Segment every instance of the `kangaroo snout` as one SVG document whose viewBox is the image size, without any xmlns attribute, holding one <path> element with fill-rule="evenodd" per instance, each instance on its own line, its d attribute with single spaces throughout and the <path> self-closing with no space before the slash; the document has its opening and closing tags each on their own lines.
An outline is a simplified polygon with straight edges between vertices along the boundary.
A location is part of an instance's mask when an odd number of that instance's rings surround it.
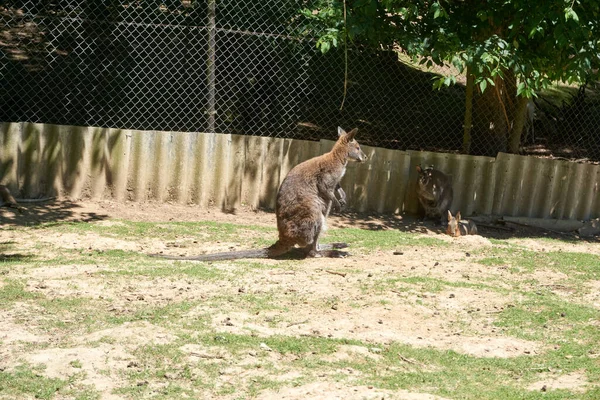
<svg viewBox="0 0 600 400">
<path fill-rule="evenodd" d="M 348 160 L 356 161 L 357 162 L 361 162 L 361 163 L 367 160 L 368 156 L 363 152 L 359 145 L 355 141 L 355 147 L 351 147 L 348 153 Z"/>
</svg>

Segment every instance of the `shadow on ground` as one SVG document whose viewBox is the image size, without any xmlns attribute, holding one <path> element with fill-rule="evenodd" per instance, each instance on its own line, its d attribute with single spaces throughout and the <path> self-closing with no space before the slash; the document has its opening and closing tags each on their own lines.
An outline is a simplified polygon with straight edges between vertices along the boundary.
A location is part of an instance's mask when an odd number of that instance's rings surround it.
<svg viewBox="0 0 600 400">
<path fill-rule="evenodd" d="M 20 213 L 18 210 L 9 208 L 0 208 L 0 227 L 13 226 L 33 226 L 45 223 L 60 222 L 88 222 L 108 219 L 109 215 L 92 212 L 83 211 L 82 206 L 75 202 L 67 200 L 61 201 L 55 200 L 50 202 L 31 204 L 19 204 L 24 210 Z"/>
<path fill-rule="evenodd" d="M 207 210 L 193 205 L 175 205 L 151 203 L 123 203 L 107 201 L 93 202 L 76 202 L 68 200 L 55 200 L 46 203 L 20 204 L 24 209 L 23 214 L 11 208 L 0 208 L 0 227 L 35 226 L 41 224 L 64 222 L 91 222 L 116 218 L 130 220 L 159 221 L 204 221 L 209 220 L 236 223 L 236 213 L 228 214 L 212 209 Z M 444 232 L 440 224 L 428 219 L 424 220 L 414 215 L 389 215 L 370 213 L 346 212 L 329 217 L 328 226 L 337 228 L 352 227 L 368 230 L 394 230 L 418 234 L 439 234 Z M 478 232 L 481 236 L 491 239 L 532 238 L 551 238 L 573 243 L 582 242 L 595 243 L 600 242 L 600 236 L 581 238 L 576 232 L 559 232 L 532 226 L 518 225 L 503 221 L 501 217 L 491 218 L 477 217 Z M 275 227 L 275 220 L 273 211 L 257 210 L 258 211 L 240 210 L 240 215 L 252 216 L 263 224 L 270 220 Z"/>
<path fill-rule="evenodd" d="M 404 232 L 424 234 L 433 234 L 444 233 L 444 230 L 440 224 L 428 219 L 424 220 L 414 215 L 389 215 L 346 212 L 338 216 L 338 221 L 329 224 L 334 227 L 350 226 L 367 230 L 385 230 L 392 229 Z M 595 243 L 600 242 L 600 237 L 581 237 L 575 232 L 558 232 L 532 226 L 518 226 L 509 222 L 504 222 L 501 217 L 490 218 L 484 218 L 485 223 L 477 222 L 479 235 L 491 239 L 530 238 L 550 238 L 570 242 L 586 242 Z"/>
</svg>

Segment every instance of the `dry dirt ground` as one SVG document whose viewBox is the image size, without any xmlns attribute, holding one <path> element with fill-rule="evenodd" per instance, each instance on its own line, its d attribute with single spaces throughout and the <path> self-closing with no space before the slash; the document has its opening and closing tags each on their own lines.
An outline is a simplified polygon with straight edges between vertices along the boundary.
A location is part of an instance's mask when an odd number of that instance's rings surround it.
<svg viewBox="0 0 600 400">
<path fill-rule="evenodd" d="M 102 265 L 41 266 L 21 277 L 16 271 L 13 277 L 27 279 L 27 290 L 53 298 L 69 297 L 112 298 L 115 312 L 126 310 L 130 303 L 141 302 L 155 305 L 166 304 L 173 299 L 210 299 L 213 293 L 265 293 L 273 291 L 291 296 L 287 307 L 294 311 L 290 313 L 273 310 L 257 315 L 241 308 L 206 309 L 198 308 L 189 311 L 189 318 L 208 312 L 213 313 L 212 323 L 216 331 L 245 334 L 250 330 L 258 335 L 312 336 L 353 339 L 372 344 L 375 349 L 396 342 L 418 347 L 446 349 L 478 357 L 513 357 L 546 351 L 538 343 L 503 335 L 493 324 L 495 314 L 517 300 L 489 291 L 462 287 L 431 293 L 415 290 L 367 293 L 360 287 L 375 278 L 421 276 L 439 278 L 450 282 L 467 280 L 476 275 L 480 279 L 496 279 L 501 285 L 508 272 L 506 268 L 489 268 L 468 262 L 469 251 L 494 246 L 486 236 L 471 236 L 453 239 L 407 218 L 345 215 L 332 217 L 329 222 L 330 229 L 351 226 L 374 230 L 405 229 L 420 235 L 434 237 L 450 242 L 452 246 L 441 248 L 400 248 L 395 251 L 377 251 L 341 259 L 312 259 L 298 261 L 294 267 L 275 268 L 281 261 L 268 259 L 262 263 L 271 266 L 216 287 L 214 283 L 171 279 L 133 280 L 121 279 L 110 281 L 96 274 Z M 66 379 L 75 372 L 71 362 L 75 358 L 81 362 L 79 369 L 85 372 L 85 383 L 93 386 L 107 399 L 127 398 L 111 392 L 123 383 L 117 375 L 102 373 L 107 370 L 126 369 L 137 361 L 132 354 L 139 345 L 149 343 L 171 343 L 174 339 L 172 333 L 149 323 L 137 322 L 84 335 L 73 339 L 77 345 L 66 348 L 53 346 L 60 339 L 31 328 L 39 324 L 39 315 L 25 303 L 18 303 L 0 315 L 0 370 L 9 369 L 20 360 L 45 365 L 44 376 Z M 118 224 L 119 220 L 140 221 L 217 221 L 237 224 L 274 227 L 275 219 L 273 213 L 245 210 L 230 214 L 180 205 L 160 204 L 118 203 L 107 201 L 58 202 L 56 206 L 32 207 L 27 215 L 14 217 L 5 213 L 4 226 L 55 221 L 87 221 L 97 224 Z M 196 254 L 200 252 L 226 250 L 232 247 L 243 247 L 244 243 L 216 243 L 200 240 L 185 248 L 172 247 L 159 237 L 149 237 L 137 242 L 88 234 L 64 234 L 48 237 L 29 231 L 0 229 L 0 241 L 19 241 L 26 237 L 52 244 L 58 253 L 62 249 L 100 250 L 159 251 L 175 254 Z M 285 387 L 278 391 L 264 391 L 256 397 L 262 399 L 360 399 L 364 398 L 443 399 L 427 393 L 395 392 L 357 385 L 345 384 L 323 377 L 307 385 Z M 225 360 L 218 384 L 242 383 L 253 378 L 253 373 L 242 365 L 252 363 L 254 356 L 250 353 L 245 360 L 228 361 L 228 355 L 216 355 L 201 346 L 186 345 L 181 349 L 190 362 Z M 600 253 L 600 244 L 587 242 L 541 242 L 533 237 L 515 238 L 522 245 L 537 251 L 541 249 Z M 584 374 L 573 373 L 565 376 L 550 376 L 533 384 L 531 390 L 562 388 L 576 391 L 589 385 Z M 367 347 L 346 345 L 330 356 L 332 360 L 342 360 L 359 355 L 376 358 L 381 356 Z M 536 272 L 545 285 L 560 284 L 564 275 L 542 268 Z M 46 348 L 29 351 L 23 342 L 44 343 Z M 106 337 L 113 338 L 91 348 L 85 344 Z M 274 365 L 286 363 L 274 352 L 270 360 Z M 600 296 L 591 296 L 588 301 L 600 309 Z M 287 370 L 282 379 L 293 378 L 297 371 Z M 503 232 L 488 231 L 490 235 L 507 235 Z M 25 242 L 20 250 L 30 250 Z M 357 373 L 350 369 L 343 374 Z M 407 359 L 407 368 L 413 367 Z"/>
</svg>

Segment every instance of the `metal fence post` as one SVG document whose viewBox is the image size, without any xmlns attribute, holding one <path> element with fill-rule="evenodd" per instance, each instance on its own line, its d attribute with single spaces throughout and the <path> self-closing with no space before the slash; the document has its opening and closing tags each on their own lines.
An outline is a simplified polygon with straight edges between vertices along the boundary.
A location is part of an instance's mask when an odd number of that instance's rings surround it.
<svg viewBox="0 0 600 400">
<path fill-rule="evenodd" d="M 209 133 L 215 133 L 215 118 L 216 110 L 215 99 L 216 87 L 215 89 L 216 77 L 215 73 L 216 65 L 215 66 L 216 58 L 216 0 L 208 0 L 208 38 L 207 61 L 207 76 L 208 96 L 207 100 L 208 104 L 207 110 L 208 116 L 207 129 Z"/>
</svg>

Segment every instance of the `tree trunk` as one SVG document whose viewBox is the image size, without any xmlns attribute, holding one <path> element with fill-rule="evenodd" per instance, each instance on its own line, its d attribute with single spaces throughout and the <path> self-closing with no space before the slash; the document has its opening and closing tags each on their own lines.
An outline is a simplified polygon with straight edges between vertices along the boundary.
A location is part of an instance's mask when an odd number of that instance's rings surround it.
<svg viewBox="0 0 600 400">
<path fill-rule="evenodd" d="M 518 97 L 515 109 L 515 116 L 513 126 L 509 136 L 509 152 L 511 153 L 518 154 L 520 151 L 520 146 L 522 134 L 526 122 L 527 116 L 527 105 L 529 100 L 525 97 Z"/>
<path fill-rule="evenodd" d="M 464 125 L 463 139 L 462 154 L 470 154 L 471 148 L 472 115 L 473 111 L 473 101 L 474 77 L 472 74 L 472 66 L 467 66 L 466 74 L 467 78 L 466 89 L 465 110 Z"/>
<path fill-rule="evenodd" d="M 497 75 L 494 79 L 494 85 L 488 84 L 484 92 L 474 97 L 473 110 L 473 144 L 472 153 L 477 154 L 495 157 L 498 152 L 506 152 L 507 148 L 507 138 L 511 123 L 509 115 L 512 111 L 511 106 L 507 107 L 507 99 L 507 89 L 504 80 Z"/>
</svg>

